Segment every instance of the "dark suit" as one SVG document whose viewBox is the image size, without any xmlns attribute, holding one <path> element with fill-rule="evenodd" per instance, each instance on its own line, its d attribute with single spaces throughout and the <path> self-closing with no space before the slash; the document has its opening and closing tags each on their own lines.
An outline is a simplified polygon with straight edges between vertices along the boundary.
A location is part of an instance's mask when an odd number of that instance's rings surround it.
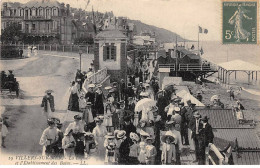
<svg viewBox="0 0 260 168">
<path fill-rule="evenodd" d="M 162 119 L 163 122 L 164 120 L 164 123 L 167 119 L 167 113 L 164 111 L 166 106 L 169 105 L 167 103 L 167 99 L 163 96 L 161 97 L 159 97 L 157 101 L 158 112 Z"/>
<path fill-rule="evenodd" d="M 204 165 L 205 163 L 205 158 L 206 160 L 205 154 L 205 150 L 207 146 L 208 148 L 209 143 L 213 143 L 214 136 L 211 125 L 207 123 L 205 126 L 205 128 L 202 128 L 200 132 L 198 137 L 199 147 L 199 159 L 198 157 L 199 161 L 199 165 Z"/>
<path fill-rule="evenodd" d="M 185 115 L 187 111 L 188 110 L 184 107 L 182 107 L 180 111 L 180 114 L 182 118 L 180 126 L 181 132 L 180 130 L 181 136 L 182 144 L 184 144 L 188 145 L 189 144 L 188 135 L 188 121 L 187 123 Z M 185 140 L 185 143 L 184 142 Z"/>
<path fill-rule="evenodd" d="M 121 144 L 119 148 L 119 151 L 118 164 L 122 165 L 126 165 L 129 164 L 129 160 L 130 146 L 130 142 L 128 138 L 126 138 Z"/>
<path fill-rule="evenodd" d="M 199 151 L 199 134 L 196 133 L 196 120 L 194 116 L 189 123 L 189 127 L 192 131 L 192 133 L 191 137 L 194 141 L 195 148 L 195 152 L 196 160 L 199 159 L 200 152 Z M 199 120 L 198 130 L 200 133 L 200 129 L 201 130 L 203 126 L 200 122 Z"/>
</svg>

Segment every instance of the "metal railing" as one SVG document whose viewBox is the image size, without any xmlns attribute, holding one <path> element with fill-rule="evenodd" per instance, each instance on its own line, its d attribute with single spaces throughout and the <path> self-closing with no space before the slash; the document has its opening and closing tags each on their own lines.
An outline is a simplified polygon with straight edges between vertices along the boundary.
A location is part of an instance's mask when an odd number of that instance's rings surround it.
<svg viewBox="0 0 260 168">
<path fill-rule="evenodd" d="M 88 85 L 91 84 L 97 84 L 102 82 L 107 76 L 107 68 L 103 68 L 105 69 L 99 70 L 91 75 L 89 76 L 88 77 L 84 82 L 83 84 L 83 88 L 87 93 Z"/>
<path fill-rule="evenodd" d="M 178 70 L 181 71 L 215 71 L 217 69 L 214 65 L 208 64 L 179 64 Z"/>
<path fill-rule="evenodd" d="M 158 68 L 160 69 L 161 68 L 167 68 L 171 70 L 169 71 L 175 71 L 175 64 L 158 64 Z"/>
</svg>

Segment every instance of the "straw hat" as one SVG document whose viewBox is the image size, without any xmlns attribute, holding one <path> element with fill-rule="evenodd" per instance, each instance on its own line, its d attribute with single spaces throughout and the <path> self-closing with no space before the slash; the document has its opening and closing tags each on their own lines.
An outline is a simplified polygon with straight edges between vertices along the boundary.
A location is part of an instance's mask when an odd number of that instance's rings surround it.
<svg viewBox="0 0 260 168">
<path fill-rule="evenodd" d="M 137 142 L 140 140 L 139 136 L 135 133 L 131 132 L 130 134 L 130 138 L 133 140 L 137 141 Z"/>
<path fill-rule="evenodd" d="M 124 138 L 126 134 L 126 131 L 122 130 L 120 130 L 117 134 L 117 138 L 120 139 Z"/>
<path fill-rule="evenodd" d="M 103 86 L 100 84 L 98 84 L 97 87 L 100 88 Z"/>
<path fill-rule="evenodd" d="M 141 137 L 142 136 L 149 137 L 150 135 L 146 132 L 142 130 L 140 132 Z"/>
<path fill-rule="evenodd" d="M 106 85 L 105 90 L 109 90 L 113 88 L 111 86 L 107 86 Z"/>
<path fill-rule="evenodd" d="M 180 112 L 180 108 L 179 107 L 175 107 L 174 110 L 176 112 Z"/>
<path fill-rule="evenodd" d="M 176 143 L 177 141 L 176 135 L 174 135 L 171 131 L 167 131 L 165 134 L 165 135 L 162 136 L 161 141 L 165 143 L 166 143 L 166 138 L 169 138 L 171 142 L 172 143 Z"/>
<path fill-rule="evenodd" d="M 95 86 L 95 84 L 89 84 L 88 87 L 90 88 L 94 88 Z"/>
</svg>

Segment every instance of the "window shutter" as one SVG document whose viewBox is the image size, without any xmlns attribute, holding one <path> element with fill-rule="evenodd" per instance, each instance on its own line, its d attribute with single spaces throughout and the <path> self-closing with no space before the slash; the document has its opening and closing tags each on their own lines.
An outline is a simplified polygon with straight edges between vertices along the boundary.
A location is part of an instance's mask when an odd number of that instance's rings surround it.
<svg viewBox="0 0 260 168">
<path fill-rule="evenodd" d="M 106 61 L 107 57 L 107 46 L 103 46 L 103 61 Z"/>
</svg>

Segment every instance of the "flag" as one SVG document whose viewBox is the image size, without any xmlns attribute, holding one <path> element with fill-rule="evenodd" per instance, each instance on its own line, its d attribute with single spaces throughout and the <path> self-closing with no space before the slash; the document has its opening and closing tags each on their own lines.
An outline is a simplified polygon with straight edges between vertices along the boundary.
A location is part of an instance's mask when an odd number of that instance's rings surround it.
<svg viewBox="0 0 260 168">
<path fill-rule="evenodd" d="M 207 34 L 208 33 L 208 29 L 203 28 L 199 26 L 199 33 L 202 33 Z"/>
<path fill-rule="evenodd" d="M 203 48 L 202 50 L 202 46 L 200 51 L 201 55 L 205 54 L 204 53 Z"/>
<path fill-rule="evenodd" d="M 191 50 L 194 50 L 195 48 L 195 47 L 192 43 Z"/>
</svg>

